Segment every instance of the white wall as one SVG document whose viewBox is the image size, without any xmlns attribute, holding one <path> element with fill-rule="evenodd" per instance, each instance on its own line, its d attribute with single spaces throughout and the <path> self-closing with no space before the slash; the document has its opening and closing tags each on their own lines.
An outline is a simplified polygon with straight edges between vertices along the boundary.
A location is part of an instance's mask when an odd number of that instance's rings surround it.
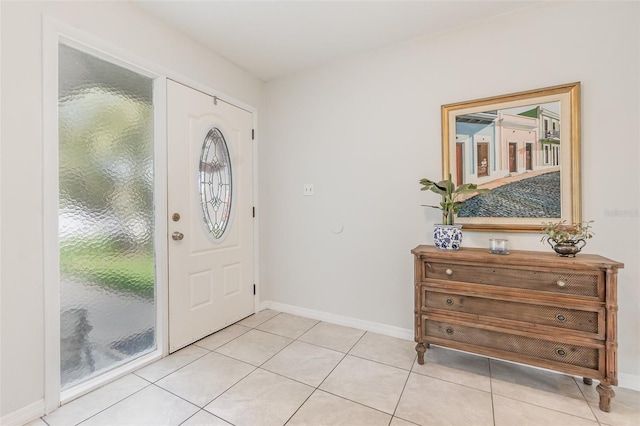
<svg viewBox="0 0 640 426">
<path fill-rule="evenodd" d="M 619 368 L 621 385 L 640 389 L 639 288 L 640 228 L 639 207 L 640 183 L 639 166 L 639 4 L 634 2 L 550 2 L 441 35 L 360 56 L 267 83 L 267 141 L 261 145 L 262 220 L 262 282 L 267 288 L 264 300 L 407 329 L 413 328 L 413 260 L 409 251 L 418 244 L 432 244 L 431 225 L 439 221 L 439 212 L 419 205 L 436 201 L 435 195 L 419 191 L 419 178 L 441 178 L 440 105 L 578 81 L 582 81 L 582 185 L 583 219 L 594 220 L 596 235 L 583 251 L 602 255 L 627 264 L 619 276 Z M 519 233 L 505 234 L 465 231 L 463 246 L 487 247 L 489 237 L 509 237 L 513 249 L 551 250 L 540 243 L 540 235 Z M 304 183 L 315 184 L 315 197 L 302 196 Z M 607 210 L 617 210 L 624 216 L 607 216 Z M 332 231 L 340 222 L 345 226 L 341 234 Z"/>
<path fill-rule="evenodd" d="M 2 248 L 1 365 L 0 416 L 39 406 L 44 396 L 44 371 L 43 224 L 43 215 L 42 76 L 42 14 L 53 17 L 149 61 L 260 109 L 263 102 L 265 84 L 244 71 L 124 2 L 1 2 L 2 102 L 2 156 L 1 160 Z"/>
</svg>

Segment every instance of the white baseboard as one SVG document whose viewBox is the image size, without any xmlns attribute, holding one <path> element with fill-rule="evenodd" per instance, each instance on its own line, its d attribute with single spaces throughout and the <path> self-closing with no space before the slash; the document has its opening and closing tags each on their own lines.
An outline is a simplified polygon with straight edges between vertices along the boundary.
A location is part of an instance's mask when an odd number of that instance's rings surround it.
<svg viewBox="0 0 640 426">
<path fill-rule="evenodd" d="M 31 422 L 41 417 L 45 414 L 45 403 L 44 398 L 25 407 L 3 416 L 0 419 L 0 425 L 5 426 L 21 426 Z"/>
<path fill-rule="evenodd" d="M 269 309 L 327 322 L 339 325 L 351 327 L 373 332 L 389 336 L 410 340 L 414 340 L 414 333 L 412 329 L 407 329 L 369 321 L 334 314 L 271 301 L 264 301 L 259 304 L 260 310 L 265 309 Z M 618 373 L 618 387 L 640 391 L 640 376 L 630 374 Z"/>
<path fill-rule="evenodd" d="M 301 316 L 326 322 L 373 332 L 389 336 L 413 341 L 414 337 L 414 331 L 412 330 L 354 318 L 290 305 L 277 302 L 267 301 L 263 301 L 260 305 L 261 309 L 270 309 L 295 315 Z"/>
<path fill-rule="evenodd" d="M 620 387 L 637 391 L 640 391 L 640 376 L 636 375 L 622 373 L 618 373 L 618 386 Z"/>
</svg>

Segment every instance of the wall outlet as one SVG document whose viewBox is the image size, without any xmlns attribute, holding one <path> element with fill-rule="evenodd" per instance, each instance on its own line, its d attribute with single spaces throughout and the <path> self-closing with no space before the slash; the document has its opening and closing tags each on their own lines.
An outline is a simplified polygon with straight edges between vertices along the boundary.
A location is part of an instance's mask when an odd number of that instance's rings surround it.
<svg viewBox="0 0 640 426">
<path fill-rule="evenodd" d="M 303 195 L 306 196 L 310 196 L 314 195 L 314 185 L 312 184 L 304 184 L 303 187 Z"/>
</svg>

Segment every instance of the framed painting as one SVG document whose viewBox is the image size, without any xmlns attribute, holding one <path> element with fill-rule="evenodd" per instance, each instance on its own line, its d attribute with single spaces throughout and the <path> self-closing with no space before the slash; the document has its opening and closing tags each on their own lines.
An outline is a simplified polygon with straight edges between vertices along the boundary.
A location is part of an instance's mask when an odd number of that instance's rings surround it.
<svg viewBox="0 0 640 426">
<path fill-rule="evenodd" d="M 442 106 L 443 179 L 447 179 L 450 174 L 454 184 L 475 183 L 478 187 L 492 189 L 488 193 L 469 196 L 458 211 L 456 222 L 471 230 L 539 232 L 545 222 L 565 220 L 568 224 L 581 222 L 580 177 L 580 82 L 563 85 L 451 104 Z"/>
</svg>

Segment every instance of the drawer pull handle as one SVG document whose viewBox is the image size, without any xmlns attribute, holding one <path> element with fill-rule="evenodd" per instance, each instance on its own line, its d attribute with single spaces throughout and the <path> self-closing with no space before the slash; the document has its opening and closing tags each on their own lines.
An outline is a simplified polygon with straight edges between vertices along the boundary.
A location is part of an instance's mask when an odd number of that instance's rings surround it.
<svg viewBox="0 0 640 426">
<path fill-rule="evenodd" d="M 556 351 L 555 351 L 557 355 L 562 357 L 566 355 L 566 351 L 562 349 L 556 349 Z"/>
<path fill-rule="evenodd" d="M 558 280 L 557 282 L 557 286 L 560 288 L 564 288 L 566 286 L 566 282 L 561 280 Z"/>
<path fill-rule="evenodd" d="M 452 335 L 454 332 L 453 328 L 449 327 L 446 329 L 446 333 L 449 335 Z"/>
<path fill-rule="evenodd" d="M 450 268 L 446 269 L 445 273 L 447 274 L 445 275 L 451 276 L 453 273 L 452 269 L 448 269 Z"/>
<path fill-rule="evenodd" d="M 454 303 L 452 299 L 448 298 L 446 301 L 446 304 L 450 306 L 454 304 L 452 303 Z"/>
<path fill-rule="evenodd" d="M 557 320 L 561 322 L 565 322 L 566 321 L 566 317 L 562 314 L 557 314 L 556 317 Z"/>
</svg>

